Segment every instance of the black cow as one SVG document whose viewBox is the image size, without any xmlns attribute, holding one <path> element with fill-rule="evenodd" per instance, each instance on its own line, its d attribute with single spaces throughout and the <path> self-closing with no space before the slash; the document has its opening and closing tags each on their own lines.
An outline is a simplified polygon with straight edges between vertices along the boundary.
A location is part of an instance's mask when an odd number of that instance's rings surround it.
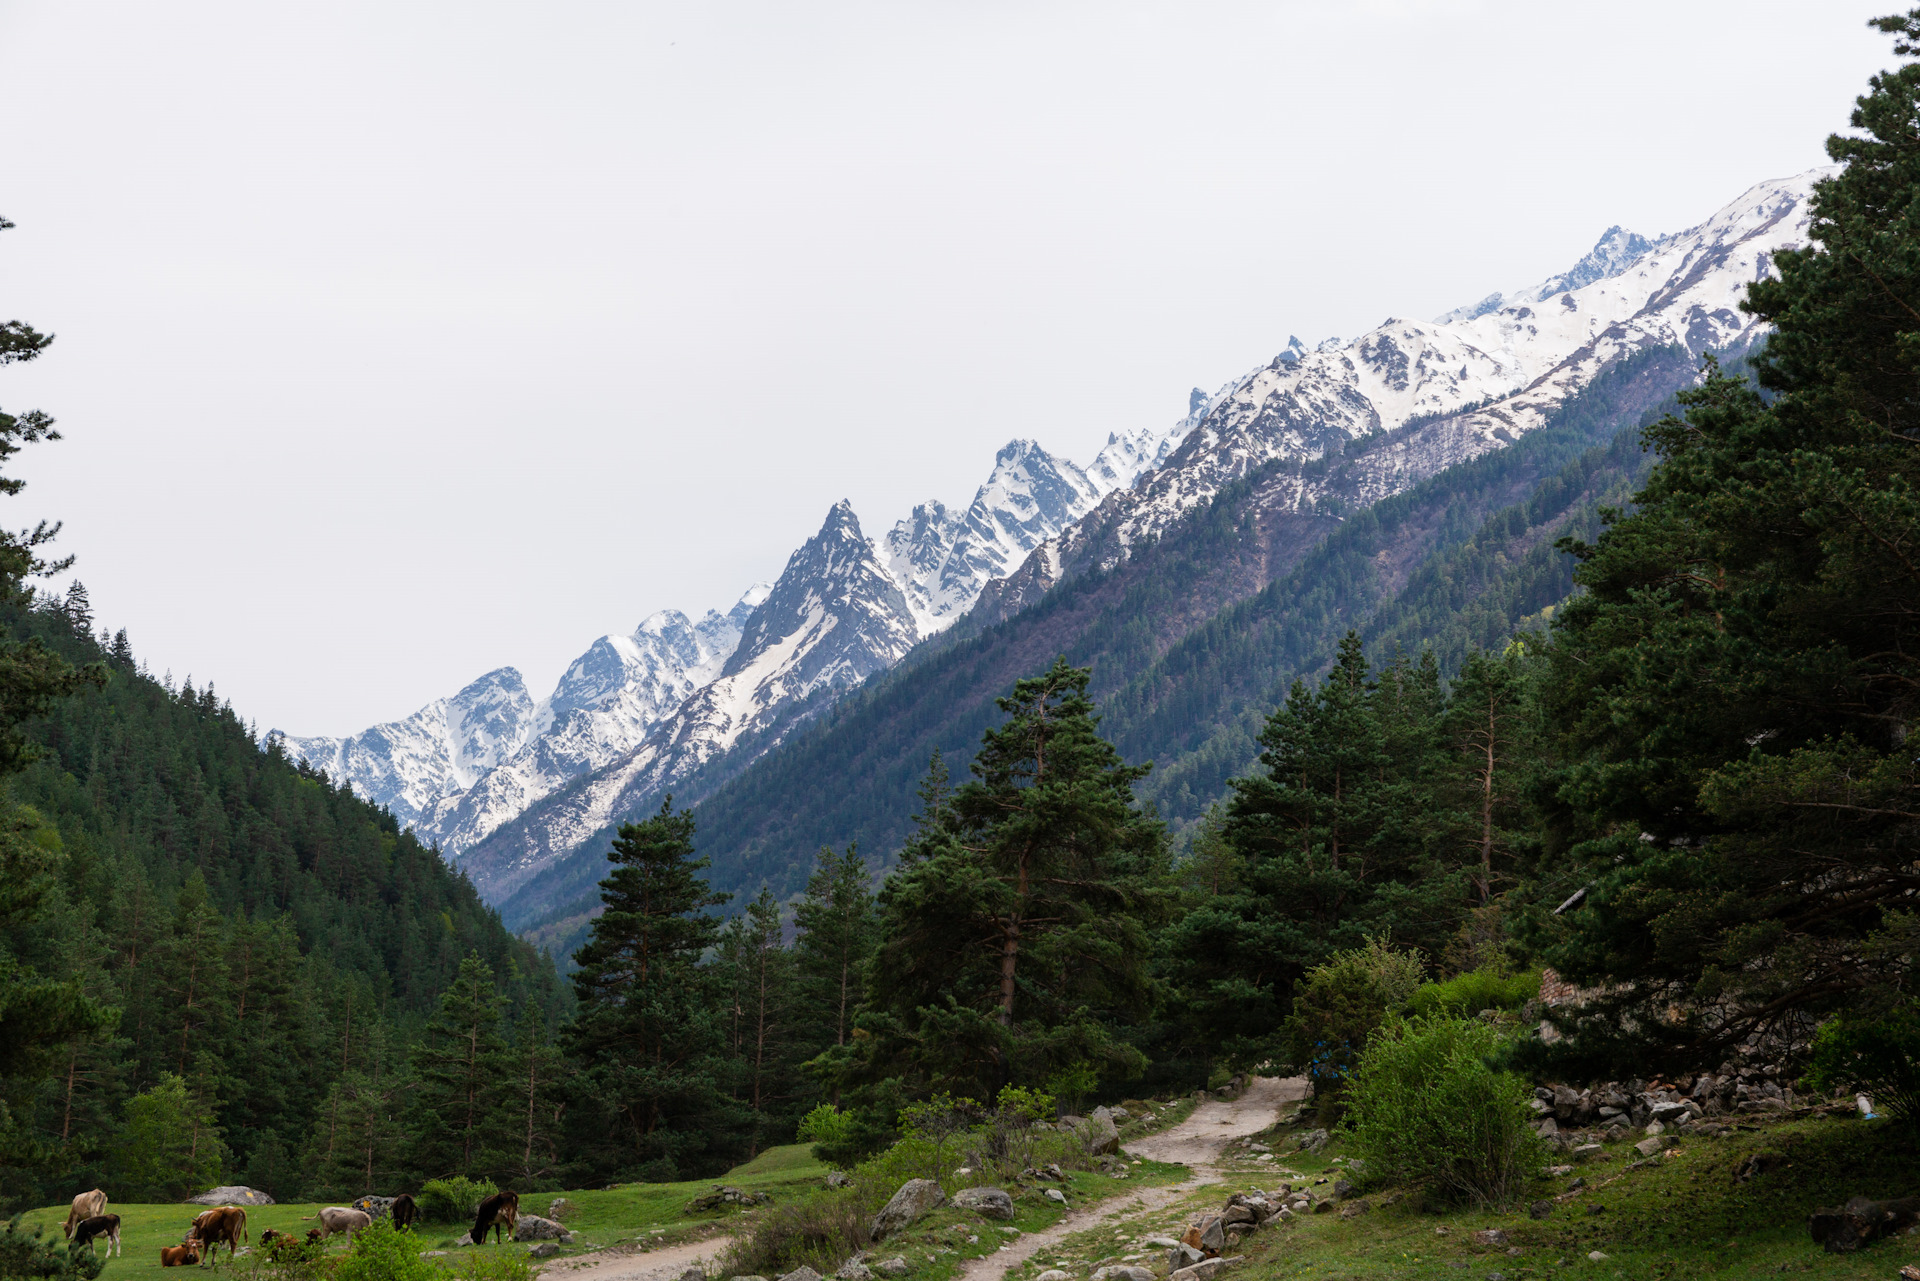
<svg viewBox="0 0 1920 1281">
<path fill-rule="evenodd" d="M 415 1200 L 410 1194 L 402 1193 L 394 1199 L 389 1208 L 389 1214 L 396 1227 L 407 1228 L 419 1220 L 420 1212 Z"/>
<path fill-rule="evenodd" d="M 471 1242 L 476 1245 L 484 1244 L 490 1227 L 498 1244 L 503 1227 L 508 1240 L 512 1239 L 517 1226 L 518 1208 L 518 1192 L 504 1191 L 487 1197 L 479 1204 L 475 1225 L 470 1234 Z"/>
<path fill-rule="evenodd" d="M 121 1218 L 116 1214 L 103 1214 L 86 1219 L 74 1226 L 70 1249 L 75 1251 L 84 1244 L 97 1254 L 96 1238 L 104 1237 L 109 1243 L 108 1257 L 112 1257 L 121 1250 L 120 1234 Z"/>
</svg>

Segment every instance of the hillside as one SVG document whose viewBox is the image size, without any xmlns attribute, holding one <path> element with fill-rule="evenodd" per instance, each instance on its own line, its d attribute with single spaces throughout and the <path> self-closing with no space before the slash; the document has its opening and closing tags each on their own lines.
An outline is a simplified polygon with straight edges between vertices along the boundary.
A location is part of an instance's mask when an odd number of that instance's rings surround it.
<svg viewBox="0 0 1920 1281">
<path fill-rule="evenodd" d="M 185 1079 L 230 1153 L 227 1171 L 257 1185 L 293 1190 L 315 1175 L 314 1133 L 336 1079 L 346 1072 L 384 1068 L 432 1013 L 468 954 L 477 954 L 498 974 L 513 1005 L 562 1016 L 571 1001 L 546 959 L 508 933 L 469 883 L 378 808 L 319 773 L 257 746 L 249 729 L 211 686 L 170 688 L 137 667 L 123 632 L 109 649 L 89 636 L 84 617 L 55 601 L 0 617 L 9 639 L 36 638 L 75 663 L 105 662 L 107 683 L 59 702 L 26 730 L 43 755 L 10 783 L 12 799 L 30 808 L 33 841 L 57 857 L 57 883 L 45 925 L 7 943 L 9 954 L 45 974 L 79 979 L 90 996 L 121 1011 L 117 1027 L 69 1046 L 57 1075 L 28 1106 L 33 1132 L 53 1153 L 52 1163 L 33 1170 L 0 1164 L 0 1197 L 32 1199 L 39 1187 L 92 1186 L 102 1179 L 125 1103 L 171 1074 Z"/>
<path fill-rule="evenodd" d="M 1435 476 L 1401 494 L 1344 517 L 1339 499 L 1365 472 L 1371 451 L 1394 447 L 1392 436 L 1359 442 L 1343 456 L 1301 464 L 1275 462 L 1227 488 L 1118 566 L 1067 580 L 1034 606 L 996 624 L 970 620 L 820 716 L 816 724 L 735 775 L 692 780 L 715 788 L 697 807 L 702 852 L 713 858 L 716 886 L 750 890 L 765 880 L 781 895 L 799 889 L 816 848 L 857 843 L 875 863 L 888 861 L 909 827 L 916 787 L 936 749 L 958 766 L 1000 714 L 994 700 L 1058 653 L 1094 669 L 1104 728 L 1129 759 L 1156 762 L 1141 790 L 1175 823 L 1189 822 L 1254 758 L 1253 736 L 1292 678 L 1320 671 L 1347 628 L 1358 628 L 1374 651 L 1431 644 L 1449 670 L 1472 645 L 1499 644 L 1519 624 L 1569 592 L 1571 565 L 1551 545 L 1563 533 L 1592 533 L 1601 504 L 1622 502 L 1645 463 L 1638 428 L 1696 375 L 1685 352 L 1661 348 L 1622 361 L 1516 444 Z M 560 952 L 577 931 L 602 865 L 605 832 L 501 906 L 506 921 Z M 1304 513 L 1270 500 L 1306 473 L 1336 498 Z"/>
</svg>

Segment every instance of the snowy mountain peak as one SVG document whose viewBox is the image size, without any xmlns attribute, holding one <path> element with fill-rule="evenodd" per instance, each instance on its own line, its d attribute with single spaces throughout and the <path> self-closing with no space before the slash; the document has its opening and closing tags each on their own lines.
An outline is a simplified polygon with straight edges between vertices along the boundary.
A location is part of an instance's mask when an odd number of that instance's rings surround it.
<svg viewBox="0 0 1920 1281">
<path fill-rule="evenodd" d="M 1447 324 L 1473 320 L 1506 307 L 1540 302 L 1622 274 L 1672 238 L 1665 238 L 1656 242 L 1615 225 L 1605 231 L 1591 250 L 1567 270 L 1534 285 L 1506 294 L 1496 292 L 1474 304 L 1445 313 L 1434 323 Z"/>
</svg>

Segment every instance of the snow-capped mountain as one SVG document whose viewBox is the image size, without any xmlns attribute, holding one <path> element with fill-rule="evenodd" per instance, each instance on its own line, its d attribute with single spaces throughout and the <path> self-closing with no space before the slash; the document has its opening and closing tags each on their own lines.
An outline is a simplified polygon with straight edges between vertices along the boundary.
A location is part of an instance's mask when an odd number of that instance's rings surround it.
<svg viewBox="0 0 1920 1281">
<path fill-rule="evenodd" d="M 1695 353 L 1740 347 L 1758 335 L 1759 321 L 1738 311 L 1746 284 L 1768 273 L 1773 254 L 1806 240 L 1810 187 L 1827 169 L 1757 185 L 1697 227 L 1652 242 L 1614 226 L 1571 270 L 1510 296 L 1497 295 L 1432 322 L 1392 319 L 1351 342 L 1328 341 L 1308 351 L 1296 338 L 1270 363 L 1251 371 L 1216 400 L 1163 464 L 1132 487 L 1113 492 L 1073 527 L 1036 548 L 1014 574 L 982 593 L 987 617 L 1006 617 L 1081 568 L 1116 565 L 1139 540 L 1155 536 L 1228 483 L 1278 459 L 1303 462 L 1334 454 L 1347 455 L 1338 481 L 1348 498 L 1371 504 L 1447 467 L 1500 448 L 1543 423 L 1557 406 L 1610 365 L 1637 350 L 1671 344 Z M 1273 480 L 1272 504 L 1307 509 L 1330 492 L 1328 473 L 1297 470 Z"/>
<path fill-rule="evenodd" d="M 379 725 L 347 738 L 297 737 L 273 730 L 289 758 L 305 760 L 352 784 L 357 793 L 389 808 L 403 824 L 450 853 L 464 848 L 571 778 L 608 762 L 639 743 L 647 728 L 715 675 L 738 644 L 742 626 L 769 589 L 757 583 L 725 614 L 711 610 L 696 623 L 674 609 L 654 613 L 629 635 L 603 635 L 570 665 L 546 700 L 534 703 L 518 670 L 503 667 L 480 678 L 451 698 L 436 700 L 404 720 Z"/>
</svg>

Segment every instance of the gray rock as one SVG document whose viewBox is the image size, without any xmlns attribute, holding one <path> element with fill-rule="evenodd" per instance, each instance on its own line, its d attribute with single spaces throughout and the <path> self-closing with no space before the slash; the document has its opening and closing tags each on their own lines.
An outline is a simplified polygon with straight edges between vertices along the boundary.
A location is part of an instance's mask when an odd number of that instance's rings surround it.
<svg viewBox="0 0 1920 1281">
<path fill-rule="evenodd" d="M 824 1281 L 818 1272 L 802 1264 L 802 1266 L 777 1278 L 776 1281 Z M 683 1275 L 680 1281 L 693 1281 L 689 1276 Z M 698 1269 L 689 1269 L 690 1273 Z"/>
<path fill-rule="evenodd" d="M 1205 1218 L 1200 1225 L 1200 1244 L 1203 1250 L 1209 1250 L 1217 1253 L 1225 1248 L 1225 1225 L 1221 1216 L 1216 1215 Z"/>
<path fill-rule="evenodd" d="M 1096 1154 L 1111 1154 L 1117 1152 L 1119 1147 L 1119 1131 L 1108 1108 L 1100 1107 L 1093 1112 L 1092 1116 L 1076 1128 L 1082 1135 L 1092 1152 Z"/>
<path fill-rule="evenodd" d="M 1554 1208 L 1554 1201 L 1544 1199 L 1532 1202 L 1529 1207 L 1529 1215 L 1531 1219 L 1540 1220 L 1550 1217 Z"/>
<path fill-rule="evenodd" d="M 1238 1261 L 1238 1259 L 1212 1258 L 1179 1270 L 1171 1274 L 1166 1281 L 1209 1281 L 1229 1263 Z"/>
<path fill-rule="evenodd" d="M 851 1175 L 844 1171 L 835 1170 L 828 1173 L 825 1179 L 826 1186 L 830 1188 L 838 1188 L 850 1186 L 852 1182 Z"/>
<path fill-rule="evenodd" d="M 1064 1206 L 1067 1204 L 1067 1199 L 1064 1194 L 1057 1189 L 1049 1188 L 1045 1190 L 1044 1195 L 1048 1200 Z"/>
<path fill-rule="evenodd" d="M 677 1281 L 707 1281 L 703 1268 L 698 1265 L 690 1265 L 679 1274 Z M 808 1271 L 804 1267 L 801 1271 Z"/>
<path fill-rule="evenodd" d="M 522 1214 L 518 1220 L 514 1231 L 513 1240 L 521 1242 L 543 1240 L 557 1240 L 566 1233 L 566 1229 L 556 1221 L 536 1215 Z"/>
<path fill-rule="evenodd" d="M 1155 1275 L 1150 1269 L 1125 1264 L 1100 1267 L 1091 1274 L 1090 1281 L 1156 1281 Z"/>
<path fill-rule="evenodd" d="M 186 1204 L 209 1206 L 225 1206 L 273 1205 L 275 1201 L 269 1194 L 239 1185 L 227 1185 L 214 1188 L 206 1192 L 187 1199 Z"/>
<path fill-rule="evenodd" d="M 902 1185 L 873 1220 L 869 1234 L 876 1241 L 915 1222 L 946 1202 L 946 1196 L 936 1181 L 925 1179 L 911 1179 Z"/>
<path fill-rule="evenodd" d="M 1604 1150 L 1601 1144 L 1597 1143 L 1578 1144 L 1571 1150 L 1571 1154 L 1576 1161 L 1583 1161 L 1600 1155 Z"/>
<path fill-rule="evenodd" d="M 1071 1281 L 1070 1273 L 1057 1269 L 1051 1269 L 1040 1274 L 1036 1281 Z"/>
<path fill-rule="evenodd" d="M 556 1242 L 547 1241 L 530 1246 L 528 1252 L 529 1256 L 535 1258 L 547 1258 L 556 1255 L 560 1252 L 560 1247 Z"/>
<path fill-rule="evenodd" d="M 1635 1150 L 1639 1152 L 1643 1157 L 1650 1158 L 1654 1156 L 1670 1144 L 1671 1140 L 1663 1134 L 1658 1134 L 1642 1140 L 1634 1145 Z"/>
<path fill-rule="evenodd" d="M 988 1219 L 1011 1220 L 1015 1214 L 1011 1195 L 1003 1189 L 987 1187 L 961 1189 L 952 1197 L 952 1203 L 959 1208 L 973 1211 Z"/>
<path fill-rule="evenodd" d="M 1330 1142 L 1331 1137 L 1328 1131 L 1324 1129 L 1316 1129 L 1300 1135 L 1295 1150 L 1316 1154 L 1324 1150 Z"/>
<path fill-rule="evenodd" d="M 1171 1249 L 1181 1244 L 1173 1238 L 1162 1236 L 1147 1237 L 1142 1243 L 1144 1245 L 1164 1249 Z"/>
<path fill-rule="evenodd" d="M 1372 1205 L 1366 1198 L 1359 1198 L 1343 1206 L 1340 1211 L 1340 1218 L 1345 1219 L 1350 1219 L 1363 1214 L 1368 1213 L 1373 1209 Z"/>
<path fill-rule="evenodd" d="M 874 1273 L 867 1265 L 856 1257 L 845 1261 L 834 1275 L 837 1281 L 871 1281 Z"/>
<path fill-rule="evenodd" d="M 1472 1233 L 1470 1238 L 1474 1243 L 1484 1247 L 1499 1248 L 1506 1248 L 1509 1244 L 1509 1240 L 1504 1231 L 1497 1229 L 1487 1229 Z"/>
<path fill-rule="evenodd" d="M 878 1266 L 879 1271 L 890 1277 L 897 1277 L 905 1275 L 910 1269 L 903 1257 L 897 1256 L 883 1261 Z"/>
<path fill-rule="evenodd" d="M 368 1214 L 371 1219 L 377 1220 L 387 1216 L 395 1198 L 369 1195 L 359 1198 L 348 1203 L 351 1208 L 360 1210 Z"/>
</svg>

